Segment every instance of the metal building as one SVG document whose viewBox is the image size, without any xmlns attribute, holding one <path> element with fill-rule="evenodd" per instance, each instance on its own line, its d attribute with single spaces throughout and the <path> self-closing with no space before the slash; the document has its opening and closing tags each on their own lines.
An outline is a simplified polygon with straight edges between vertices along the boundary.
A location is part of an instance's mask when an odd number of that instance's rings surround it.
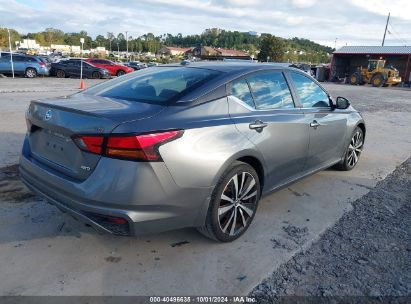
<svg viewBox="0 0 411 304">
<path fill-rule="evenodd" d="M 407 84 L 411 84 L 411 46 L 344 46 L 333 53 L 331 65 L 330 80 L 338 78 L 343 78 L 348 76 L 355 72 L 358 67 L 362 66 L 364 67 L 368 65 L 368 59 L 379 59 L 381 58 L 386 60 L 386 66 L 390 64 L 399 70 L 403 83 Z"/>
</svg>

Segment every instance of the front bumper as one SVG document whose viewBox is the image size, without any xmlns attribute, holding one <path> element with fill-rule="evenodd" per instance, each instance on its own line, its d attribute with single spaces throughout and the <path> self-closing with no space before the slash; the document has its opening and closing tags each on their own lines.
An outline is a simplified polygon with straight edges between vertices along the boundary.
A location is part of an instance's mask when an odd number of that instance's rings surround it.
<svg viewBox="0 0 411 304">
<path fill-rule="evenodd" d="M 392 77 L 388 79 L 390 84 L 397 84 L 401 83 L 401 79 L 402 81 L 401 77 Z"/>
</svg>

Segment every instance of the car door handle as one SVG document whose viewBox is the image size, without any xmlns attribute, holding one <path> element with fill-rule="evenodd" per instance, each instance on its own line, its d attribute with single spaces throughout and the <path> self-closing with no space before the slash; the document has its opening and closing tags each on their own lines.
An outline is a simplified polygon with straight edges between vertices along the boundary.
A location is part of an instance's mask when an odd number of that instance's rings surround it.
<svg viewBox="0 0 411 304">
<path fill-rule="evenodd" d="M 268 126 L 268 124 L 263 122 L 259 120 L 257 120 L 253 123 L 249 124 L 249 128 L 257 131 L 258 132 L 262 132 L 263 129 Z"/>
<path fill-rule="evenodd" d="M 320 123 L 316 120 L 314 120 L 314 121 L 310 123 L 310 127 L 316 128 L 320 126 L 321 126 L 325 125 Z"/>
</svg>

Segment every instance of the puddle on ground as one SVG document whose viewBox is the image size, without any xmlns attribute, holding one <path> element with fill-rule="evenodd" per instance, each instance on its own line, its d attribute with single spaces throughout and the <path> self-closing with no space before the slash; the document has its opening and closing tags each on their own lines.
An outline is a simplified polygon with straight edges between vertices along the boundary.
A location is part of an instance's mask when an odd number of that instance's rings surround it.
<svg viewBox="0 0 411 304">
<path fill-rule="evenodd" d="M 18 170 L 18 165 L 13 165 L 1 168 L 0 169 L 0 202 L 5 202 L 18 203 L 28 201 L 36 196 L 20 181 Z"/>
</svg>

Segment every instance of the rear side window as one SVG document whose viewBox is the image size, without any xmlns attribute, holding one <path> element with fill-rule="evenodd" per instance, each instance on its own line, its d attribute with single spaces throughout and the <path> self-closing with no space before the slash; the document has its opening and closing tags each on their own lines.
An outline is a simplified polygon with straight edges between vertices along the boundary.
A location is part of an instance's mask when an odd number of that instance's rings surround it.
<svg viewBox="0 0 411 304">
<path fill-rule="evenodd" d="M 173 67 L 157 67 L 155 68 L 147 69 L 138 74 L 133 73 L 102 84 L 85 91 L 85 93 L 100 96 L 127 100 L 140 102 L 157 103 L 163 103 L 176 100 L 180 97 L 205 83 L 210 80 L 221 74 L 221 72 L 211 70 L 195 68 Z"/>
<path fill-rule="evenodd" d="M 291 72 L 291 77 L 293 81 L 298 95 L 299 95 L 300 101 L 304 108 L 321 107 L 328 107 L 330 106 L 329 102 L 329 98 L 326 92 L 319 86 L 313 81 L 309 78 L 299 73 Z"/>
<path fill-rule="evenodd" d="M 14 62 L 23 62 L 28 61 L 24 58 L 26 57 L 20 56 L 14 56 L 13 59 Z"/>
<path fill-rule="evenodd" d="M 247 82 L 245 79 L 241 79 L 243 80 L 238 80 L 233 82 L 231 86 L 231 95 L 234 96 L 249 106 L 254 108 L 255 107 L 253 99 Z"/>
<path fill-rule="evenodd" d="M 254 99 L 257 109 L 270 109 L 293 108 L 294 106 L 293 100 L 287 83 L 281 71 L 271 71 L 255 74 L 248 78 L 250 86 Z"/>
</svg>

